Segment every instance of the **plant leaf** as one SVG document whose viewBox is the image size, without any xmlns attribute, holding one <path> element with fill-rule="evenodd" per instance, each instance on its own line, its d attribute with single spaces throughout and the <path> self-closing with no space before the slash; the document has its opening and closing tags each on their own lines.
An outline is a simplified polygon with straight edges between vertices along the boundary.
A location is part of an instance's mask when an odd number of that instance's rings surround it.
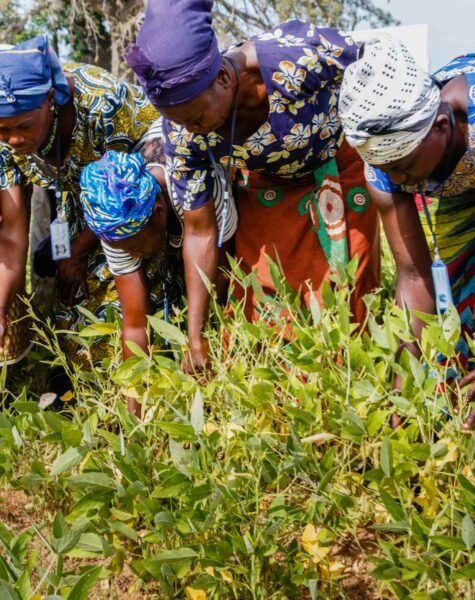
<svg viewBox="0 0 475 600">
<path fill-rule="evenodd" d="M 198 388 L 193 399 L 191 410 L 191 416 L 190 418 L 192 426 L 196 435 L 200 434 L 204 427 L 205 422 L 204 418 L 203 401 L 201 393 L 199 388 Z"/>
<path fill-rule="evenodd" d="M 475 544 L 475 526 L 470 516 L 466 515 L 462 521 L 461 534 L 462 538 L 466 545 L 468 549 L 472 548 Z"/>
<path fill-rule="evenodd" d="M 175 344 L 179 346 L 185 346 L 187 343 L 187 339 L 184 333 L 177 327 L 157 317 L 153 316 L 148 316 L 147 318 L 149 321 L 151 326 L 156 333 L 165 340 L 167 340 L 171 344 Z"/>
<path fill-rule="evenodd" d="M 81 576 L 76 582 L 74 586 L 68 595 L 66 600 L 87 600 L 91 591 L 98 580 L 106 575 L 107 571 L 102 567 L 93 567 Z"/>
<path fill-rule="evenodd" d="M 381 468 L 383 472 L 388 478 L 392 477 L 393 473 L 393 457 L 391 443 L 390 439 L 387 437 L 385 437 L 382 444 L 381 449 L 380 460 Z"/>
<path fill-rule="evenodd" d="M 88 449 L 81 447 L 71 447 L 65 452 L 57 457 L 52 466 L 50 473 L 50 475 L 55 476 L 59 475 L 65 471 L 69 470 L 78 465 L 83 459 Z"/>
</svg>

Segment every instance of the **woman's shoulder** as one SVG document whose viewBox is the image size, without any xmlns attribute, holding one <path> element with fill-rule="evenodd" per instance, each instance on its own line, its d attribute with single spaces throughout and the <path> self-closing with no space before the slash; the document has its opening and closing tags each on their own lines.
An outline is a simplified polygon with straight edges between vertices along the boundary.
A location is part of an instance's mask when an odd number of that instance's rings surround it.
<svg viewBox="0 0 475 600">
<path fill-rule="evenodd" d="M 329 27 L 319 27 L 312 23 L 298 19 L 291 19 L 278 25 L 269 31 L 255 36 L 251 39 L 259 46 L 274 46 L 274 49 L 280 48 L 281 53 L 287 48 L 302 53 L 305 48 L 317 49 L 321 51 L 322 55 L 331 54 L 334 60 L 338 58 L 339 53 L 349 47 L 357 47 L 355 42 L 348 33 Z"/>
<path fill-rule="evenodd" d="M 303 93 L 308 96 L 308 87 L 319 86 L 325 81 L 338 83 L 342 76 L 342 72 L 346 66 L 356 58 L 357 46 L 350 36 L 333 28 L 320 28 L 308 22 L 294 19 L 281 24 L 267 33 L 256 36 L 251 39 L 254 41 L 261 71 L 264 80 L 269 87 L 281 86 L 284 94 L 289 95 Z"/>
<path fill-rule="evenodd" d="M 457 75 L 446 83 L 442 89 L 441 96 L 445 101 L 449 102 L 456 112 L 459 111 L 466 115 L 468 109 L 467 100 L 468 89 L 467 88 L 467 81 L 464 75 Z"/>
<path fill-rule="evenodd" d="M 141 96 L 145 97 L 144 93 L 139 87 L 124 81 L 113 75 L 106 70 L 98 66 L 81 63 L 67 63 L 63 65 L 63 70 L 70 73 L 74 77 L 75 93 L 76 97 L 80 96 L 83 101 L 88 99 L 96 101 L 112 102 L 115 104 L 115 98 L 124 98 L 131 92 L 137 97 Z"/>
<path fill-rule="evenodd" d="M 475 73 L 475 54 L 467 54 L 458 57 L 449 62 L 449 63 L 435 72 L 434 77 L 438 80 L 443 83 L 447 82 L 455 78 L 465 74 L 471 74 Z"/>
<path fill-rule="evenodd" d="M 72 74 L 75 81 L 85 85 L 104 87 L 106 84 L 117 83 L 119 80 L 107 70 L 99 66 L 86 63 L 68 62 L 62 65 L 63 70 Z"/>
</svg>

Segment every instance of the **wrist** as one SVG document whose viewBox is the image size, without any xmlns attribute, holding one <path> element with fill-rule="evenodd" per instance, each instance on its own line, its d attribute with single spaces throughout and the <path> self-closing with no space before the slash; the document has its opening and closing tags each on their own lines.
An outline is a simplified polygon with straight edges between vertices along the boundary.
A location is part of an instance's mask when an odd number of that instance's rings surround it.
<svg viewBox="0 0 475 600">
<path fill-rule="evenodd" d="M 202 351 L 203 347 L 204 342 L 205 344 L 205 339 L 200 335 L 199 337 L 195 338 L 189 338 L 188 346 L 189 350 L 193 353 L 197 353 Z"/>
<path fill-rule="evenodd" d="M 71 252 L 74 258 L 81 259 L 86 258 L 99 242 L 98 238 L 88 229 L 85 229 L 78 235 L 72 240 L 71 247 Z"/>
</svg>

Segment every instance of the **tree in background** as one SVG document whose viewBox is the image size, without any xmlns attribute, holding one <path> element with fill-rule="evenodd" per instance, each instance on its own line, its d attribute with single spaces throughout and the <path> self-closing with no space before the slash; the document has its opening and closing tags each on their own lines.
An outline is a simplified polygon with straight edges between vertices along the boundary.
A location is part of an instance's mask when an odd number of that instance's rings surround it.
<svg viewBox="0 0 475 600">
<path fill-rule="evenodd" d="M 290 18 L 300 18 L 322 25 L 335 27 L 350 31 L 363 21 L 370 27 L 379 27 L 398 24 L 389 12 L 375 6 L 374 0 L 216 0 L 214 22 L 221 39 L 228 43 L 247 38 L 251 35 L 270 28 L 276 24 Z"/>
<path fill-rule="evenodd" d="M 127 78 L 132 76 L 122 56 L 127 45 L 132 40 L 143 17 L 145 2 L 141 0 L 29 0 L 0 0 L 0 43 L 15 43 L 41 33 L 48 33 L 54 46 L 59 49 L 62 57 L 69 56 L 72 60 L 99 64 L 118 76 Z M 348 30 L 354 29 L 357 24 L 364 22 L 371 26 L 383 26 L 398 23 L 388 11 L 376 7 L 373 0 L 215 0 L 214 13 L 216 30 L 224 46 L 243 39 L 289 18 L 296 17 L 309 20 L 319 24 L 333 26 Z"/>
</svg>

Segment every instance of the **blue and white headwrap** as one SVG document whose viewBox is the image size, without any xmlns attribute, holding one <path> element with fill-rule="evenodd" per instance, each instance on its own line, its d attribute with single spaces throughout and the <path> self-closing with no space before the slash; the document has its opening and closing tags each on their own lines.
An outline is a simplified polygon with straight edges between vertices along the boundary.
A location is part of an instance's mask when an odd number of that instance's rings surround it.
<svg viewBox="0 0 475 600">
<path fill-rule="evenodd" d="M 137 153 L 128 154 L 116 151 L 107 151 L 99 161 L 92 162 L 83 168 L 80 179 L 81 189 L 80 198 L 86 221 L 91 230 L 101 239 L 107 241 L 119 240 L 133 236 L 141 230 L 151 217 L 157 195 L 161 190 L 160 186 L 153 176 L 147 169 L 141 155 Z"/>
<path fill-rule="evenodd" d="M 50 47 L 48 39 L 44 34 L 14 46 L 0 46 L 0 117 L 13 117 L 32 110 L 42 105 L 52 87 L 55 91 L 55 103 L 62 106 L 70 99 L 70 92 L 68 83 L 60 65 L 59 60 L 54 50 Z"/>
</svg>

